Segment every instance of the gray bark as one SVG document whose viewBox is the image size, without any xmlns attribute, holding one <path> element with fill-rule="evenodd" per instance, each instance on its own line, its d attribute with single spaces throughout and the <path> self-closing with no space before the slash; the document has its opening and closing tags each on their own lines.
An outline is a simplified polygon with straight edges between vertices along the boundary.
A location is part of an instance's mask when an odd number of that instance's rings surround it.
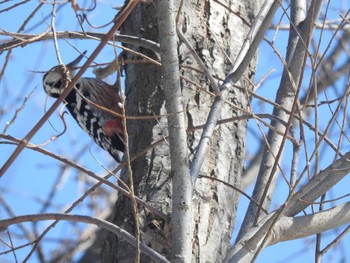
<svg viewBox="0 0 350 263">
<path fill-rule="evenodd" d="M 200 57 L 216 81 L 221 85 L 219 79 L 223 79 L 232 69 L 233 64 L 249 30 L 240 17 L 221 5 L 214 1 L 206 2 L 184 1 L 178 25 L 179 29 Z M 192 222 L 187 222 L 188 229 L 192 229 L 192 262 L 219 262 L 224 259 L 229 248 L 232 230 L 234 226 L 238 195 L 234 190 L 216 181 L 202 178 L 197 180 L 193 190 L 192 211 Z M 128 120 L 131 157 L 136 155 L 154 143 L 168 135 L 168 124 L 166 115 L 164 90 L 168 87 L 163 86 L 160 67 L 149 64 L 128 63 L 125 68 L 126 76 L 125 84 L 127 100 L 126 107 L 128 116 L 151 116 L 148 120 Z M 166 141 L 149 150 L 141 157 L 132 162 L 135 194 L 172 218 L 172 181 L 170 155 L 168 143 L 173 141 Z M 209 142 L 207 154 L 199 173 L 209 175 L 238 187 L 243 168 L 245 149 L 246 119 L 218 126 Z M 197 89 L 186 78 L 200 85 L 204 90 L 213 91 L 206 76 L 196 70 L 201 68 L 187 46 L 179 41 L 178 50 L 181 76 L 186 77 L 181 80 L 181 87 L 183 106 L 186 111 L 186 125 L 188 129 L 205 123 L 215 97 Z M 178 229 L 171 229 L 170 221 L 158 217 L 141 207 L 139 209 L 142 241 L 166 257 L 171 259 L 173 233 Z M 122 33 L 158 41 L 157 15 L 155 5 L 139 5 L 134 11 L 123 26 Z M 111 234 L 109 234 L 104 243 L 101 253 L 103 262 L 134 262 L 135 249 L 127 243 Z M 113 223 L 134 234 L 134 222 L 130 199 L 120 195 L 114 209 Z M 238 108 L 246 109 L 249 98 L 240 90 L 234 88 L 228 90 L 227 101 L 237 107 L 224 103 L 221 110 L 220 119 L 242 115 Z M 258 4 L 224 1 L 225 6 L 238 13 L 247 21 L 252 18 L 258 9 Z M 195 153 L 201 134 L 201 130 L 190 130 L 187 141 L 190 161 Z M 155 54 L 139 47 L 127 45 L 128 47 L 154 58 Z M 246 78 L 251 78 L 254 72 L 256 62 L 252 62 L 246 74 Z M 126 53 L 126 59 L 137 59 L 136 55 Z M 151 260 L 142 254 L 142 262 L 148 262 Z M 157 119 L 151 117 L 161 114 L 165 116 Z M 123 181 L 127 181 L 126 176 L 122 174 Z M 247 85 L 243 81 L 237 85 Z"/>
<path fill-rule="evenodd" d="M 131 158 L 135 155 L 143 151 L 153 143 L 166 135 L 166 118 L 156 119 L 154 115 L 164 114 L 164 92 L 161 83 L 161 68 L 157 65 L 129 63 L 125 65 L 126 82 L 125 80 L 126 110 L 128 116 L 150 116 L 150 119 L 138 120 L 127 120 L 127 126 L 129 137 L 129 145 Z M 164 143 L 155 149 L 150 150 L 143 156 L 133 161 L 131 165 L 133 172 L 135 194 L 164 213 L 169 214 L 171 206 L 171 194 L 170 163 L 168 146 Z M 158 32 L 156 16 L 156 11 L 153 5 L 138 5 L 122 27 L 121 31 L 126 34 L 143 37 L 158 42 Z M 168 257 L 169 253 L 166 235 L 163 228 L 169 228 L 168 223 L 145 210 L 140 208 L 139 212 L 141 229 L 142 241 L 149 245 L 157 251 Z M 113 235 L 108 235 L 102 248 L 101 254 L 103 262 L 134 262 L 135 248 Z M 134 234 L 134 221 L 130 199 L 120 195 L 114 209 L 113 222 L 129 232 Z M 134 50 L 156 59 L 157 55 L 146 49 L 136 46 L 124 45 Z M 125 59 L 139 59 L 135 54 L 125 53 Z M 128 182 L 125 172 L 121 177 L 124 181 Z M 143 262 L 149 262 L 148 258 L 143 258 Z"/>
</svg>

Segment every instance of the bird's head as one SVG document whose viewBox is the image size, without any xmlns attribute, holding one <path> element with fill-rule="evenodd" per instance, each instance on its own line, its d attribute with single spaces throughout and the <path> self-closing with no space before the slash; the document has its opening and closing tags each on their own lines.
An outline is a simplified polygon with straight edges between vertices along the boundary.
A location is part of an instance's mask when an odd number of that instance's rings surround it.
<svg viewBox="0 0 350 263">
<path fill-rule="evenodd" d="M 43 86 L 44 90 L 48 95 L 52 97 L 57 98 L 63 93 L 64 89 L 67 85 L 66 86 L 67 81 L 73 77 L 74 73 L 74 69 L 85 55 L 86 51 L 78 57 L 73 61 L 68 64 L 64 67 L 63 65 L 59 65 L 54 67 L 44 74 L 43 79 Z"/>
</svg>

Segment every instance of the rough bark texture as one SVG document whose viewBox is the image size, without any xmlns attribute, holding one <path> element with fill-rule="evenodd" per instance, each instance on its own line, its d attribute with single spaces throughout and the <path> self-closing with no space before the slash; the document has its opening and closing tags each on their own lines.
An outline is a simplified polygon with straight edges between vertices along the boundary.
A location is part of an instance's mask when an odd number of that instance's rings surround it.
<svg viewBox="0 0 350 263">
<path fill-rule="evenodd" d="M 241 19 L 215 1 L 184 1 L 179 22 L 180 29 L 190 42 L 215 77 L 223 79 L 230 69 L 249 28 L 243 23 Z M 230 188 L 214 180 L 198 179 L 195 187 L 193 201 L 193 218 L 192 222 L 193 230 L 193 262 L 221 262 L 226 255 L 234 225 L 238 194 Z M 238 187 L 243 168 L 245 149 L 246 120 L 218 126 L 211 141 L 207 157 L 200 173 L 223 180 Z M 147 152 L 143 157 L 132 162 L 136 195 L 171 217 L 171 183 L 169 150 L 166 142 Z M 127 114 L 133 116 L 152 116 L 165 113 L 163 90 L 161 84 L 161 68 L 154 65 L 129 63 L 126 67 L 126 78 Z M 130 138 L 130 147 L 131 157 L 137 154 L 167 134 L 166 116 L 159 119 L 137 120 L 128 120 L 128 130 Z M 140 217 L 142 241 L 169 258 L 171 251 L 171 233 L 168 223 L 140 207 Z M 214 98 L 182 79 L 182 90 L 184 98 L 188 127 L 204 124 Z M 143 4 L 138 6 L 123 26 L 123 33 L 147 38 L 158 41 L 156 10 L 152 4 Z M 101 252 L 103 262 L 133 262 L 135 249 L 113 235 L 108 235 Z M 200 69 L 186 46 L 181 42 L 179 46 L 180 74 L 200 85 L 203 89 L 211 90 L 205 76 L 192 68 Z M 113 222 L 134 234 L 134 221 L 130 200 L 120 195 L 115 207 Z M 249 21 L 257 10 L 257 6 L 251 3 L 226 1 L 220 1 Z M 228 101 L 241 108 L 246 109 L 248 98 L 238 90 L 231 90 Z M 194 153 L 202 130 L 197 130 L 188 134 L 188 144 L 190 151 Z M 221 118 L 229 118 L 242 114 L 226 104 L 222 112 Z M 135 47 L 128 47 L 153 57 L 152 52 Z M 139 59 L 135 55 L 128 53 L 126 59 Z M 142 262 L 150 262 L 147 257 L 142 256 Z"/>
</svg>

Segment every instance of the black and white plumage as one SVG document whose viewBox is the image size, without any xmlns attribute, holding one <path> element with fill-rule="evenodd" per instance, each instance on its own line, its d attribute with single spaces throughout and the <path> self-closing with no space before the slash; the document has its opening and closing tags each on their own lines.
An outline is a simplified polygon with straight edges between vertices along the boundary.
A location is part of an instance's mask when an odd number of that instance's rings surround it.
<svg viewBox="0 0 350 263">
<path fill-rule="evenodd" d="M 124 152 L 123 124 L 121 118 L 113 114 L 102 109 L 102 107 L 114 112 L 120 113 L 121 111 L 119 104 L 120 98 L 118 94 L 118 90 L 116 86 L 110 85 L 101 80 L 93 78 L 80 78 L 75 85 L 75 87 L 68 95 L 65 99 L 67 109 L 82 129 L 90 135 L 99 146 L 109 152 L 116 161 L 120 162 L 120 152 Z M 58 98 L 63 92 L 69 77 L 72 77 L 73 68 L 78 64 L 83 57 L 81 54 L 77 59 L 67 65 L 66 69 L 61 65 L 55 66 L 43 76 L 43 86 L 46 93 L 51 97 Z M 69 70 L 69 75 L 64 71 Z"/>
</svg>

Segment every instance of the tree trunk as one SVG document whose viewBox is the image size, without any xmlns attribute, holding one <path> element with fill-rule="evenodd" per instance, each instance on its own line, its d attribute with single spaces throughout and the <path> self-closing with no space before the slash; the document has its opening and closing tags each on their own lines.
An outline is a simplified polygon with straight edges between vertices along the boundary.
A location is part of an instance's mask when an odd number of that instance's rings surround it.
<svg viewBox="0 0 350 263">
<path fill-rule="evenodd" d="M 150 149 L 143 155 L 131 163 L 134 179 L 134 186 L 136 195 L 171 218 L 171 200 L 172 186 L 169 150 L 166 137 L 168 135 L 164 96 L 164 87 L 162 86 L 161 67 L 148 63 L 127 63 L 125 69 L 126 76 L 125 85 L 127 116 L 149 116 L 149 119 L 127 120 L 131 158 L 142 152 L 153 143 L 163 139 L 162 143 Z M 229 71 L 249 29 L 242 20 L 250 21 L 258 8 L 257 4 L 244 1 L 222 1 L 218 2 L 214 1 L 184 1 L 178 21 L 178 27 L 197 53 L 219 85 Z M 187 224 L 192 224 L 193 235 L 192 244 L 192 262 L 222 262 L 229 247 L 235 219 L 238 196 L 236 191 L 213 179 L 199 178 L 195 185 L 193 195 L 193 220 Z M 218 126 L 211 140 L 206 159 L 202 167 L 200 174 L 220 179 L 238 188 L 243 169 L 245 150 L 246 120 L 242 120 Z M 213 91 L 205 75 L 185 44 L 179 41 L 178 49 L 182 82 L 183 107 L 186 112 L 188 129 L 188 144 L 191 160 L 203 130 L 193 128 L 206 122 L 214 97 L 204 91 Z M 169 221 L 156 216 L 143 207 L 139 207 L 140 227 L 142 241 L 169 259 L 171 258 L 171 233 L 177 229 L 170 229 Z M 146 38 L 158 42 L 157 13 L 156 5 L 150 4 L 139 4 L 123 25 L 122 33 Z M 110 233 L 102 246 L 102 262 L 134 262 L 135 248 Z M 134 234 L 134 216 L 132 210 L 132 203 L 129 198 L 120 195 L 114 209 L 113 223 Z M 247 109 L 248 97 L 238 89 L 229 91 L 229 97 L 223 107 L 220 119 L 231 118 L 242 114 L 237 108 Z M 159 57 L 152 52 L 135 46 L 126 47 L 154 58 Z M 251 79 L 255 68 L 255 61 L 245 76 Z M 136 54 L 126 53 L 125 59 L 141 59 Z M 120 177 L 127 183 L 126 170 Z M 142 262 L 150 262 L 149 258 L 142 255 Z M 248 85 L 242 81 L 239 85 Z M 190 82 L 196 82 L 197 87 Z M 154 117 L 162 114 L 161 118 Z"/>
</svg>

